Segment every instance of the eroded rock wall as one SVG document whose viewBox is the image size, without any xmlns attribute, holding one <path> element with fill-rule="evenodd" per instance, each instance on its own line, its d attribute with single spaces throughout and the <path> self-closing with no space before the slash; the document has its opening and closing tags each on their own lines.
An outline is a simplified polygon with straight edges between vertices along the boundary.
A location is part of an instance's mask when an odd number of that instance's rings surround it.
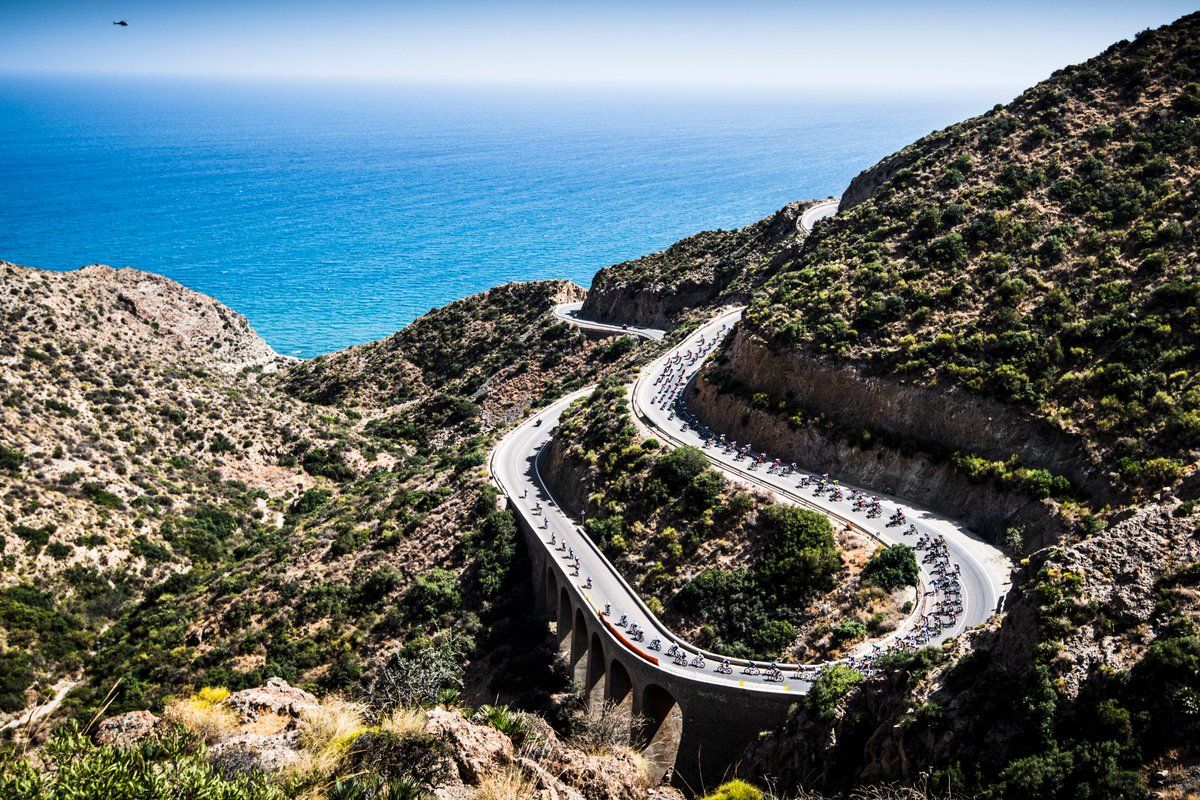
<svg viewBox="0 0 1200 800">
<path fill-rule="evenodd" d="M 567 455 L 567 447 L 559 436 L 554 436 L 543 450 L 539 458 L 538 467 L 541 475 L 559 505 L 570 514 L 578 518 L 584 505 L 587 470 L 585 465 Z"/>
<path fill-rule="evenodd" d="M 796 401 L 803 407 L 822 413 L 849 428 L 869 427 L 1001 461 L 1015 455 L 1025 466 L 1042 468 L 1064 476 L 1093 499 L 1106 499 L 1112 490 L 1103 469 L 1080 438 L 1009 406 L 968 392 L 947 387 L 921 387 L 896 378 L 869 375 L 852 366 L 829 361 L 800 350 L 779 351 L 743 324 L 739 327 L 721 368 L 755 390 Z"/>
<path fill-rule="evenodd" d="M 688 403 L 705 423 L 737 440 L 818 471 L 825 471 L 879 492 L 889 487 L 894 493 L 956 517 L 991 540 L 999 543 L 1008 527 L 1025 528 L 1028 548 L 1056 542 L 1064 530 L 1051 503 L 1021 493 L 1001 491 L 991 484 L 972 482 L 947 459 L 938 460 L 919 450 L 907 452 L 877 442 L 867 450 L 860 447 L 835 428 L 793 424 L 779 415 L 754 408 L 741 393 L 724 393 L 707 377 L 730 378 L 774 398 L 785 397 L 834 421 L 842 430 L 866 427 L 1002 461 L 1015 454 L 1023 464 L 1062 474 L 1092 497 L 1104 497 L 1108 485 L 1082 445 L 1064 433 L 989 400 L 959 392 L 916 387 L 895 379 L 867 376 L 852 367 L 832 364 L 802 352 L 778 353 L 741 325 L 723 358 L 705 369 L 689 390 Z"/>
<path fill-rule="evenodd" d="M 868 200 L 886 182 L 898 171 L 910 165 L 914 156 L 910 154 L 906 155 L 906 151 L 901 151 L 884 159 L 859 173 L 851 182 L 841 197 L 838 211 L 846 211 Z"/>
<path fill-rule="evenodd" d="M 1008 528 L 1023 528 L 1027 533 L 1026 546 L 1036 547 L 1056 541 L 1063 531 L 1049 503 L 1017 494 L 999 492 L 989 485 L 970 482 L 948 462 L 938 463 L 920 453 L 906 454 L 878 443 L 864 451 L 833 432 L 811 426 L 793 427 L 777 416 L 751 407 L 737 396 L 721 393 L 711 384 L 701 380 L 690 389 L 688 402 L 705 423 L 742 443 L 751 442 L 757 448 L 817 472 L 827 472 L 843 481 L 882 493 L 886 491 L 961 520 L 977 533 L 995 543 L 1003 543 Z"/>
<path fill-rule="evenodd" d="M 613 324 L 631 324 L 637 326 L 662 329 L 670 329 L 674 317 L 682 311 L 707 303 L 714 298 L 713 283 L 687 280 L 675 286 L 646 288 L 634 285 L 604 286 L 589 292 L 580 314 L 585 318 Z"/>
<path fill-rule="evenodd" d="M 686 238 L 657 253 L 602 269 L 595 276 L 581 311 L 584 317 L 610 323 L 624 323 L 669 329 L 680 312 L 718 302 L 742 303 L 748 301 L 751 293 L 783 263 L 794 256 L 806 235 L 799 223 L 803 212 L 816 201 L 792 202 L 765 219 L 740 229 L 705 231 Z"/>
</svg>

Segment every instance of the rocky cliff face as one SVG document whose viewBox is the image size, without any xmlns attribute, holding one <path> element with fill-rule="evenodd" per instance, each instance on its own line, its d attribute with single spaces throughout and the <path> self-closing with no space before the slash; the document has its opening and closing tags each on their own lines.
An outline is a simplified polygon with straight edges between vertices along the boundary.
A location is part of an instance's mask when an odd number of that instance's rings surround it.
<svg viewBox="0 0 1200 800">
<path fill-rule="evenodd" d="M 1066 477 L 1093 503 L 1112 499 L 1110 484 L 1085 442 L 1005 404 L 946 387 L 927 387 L 882 375 L 867 375 L 855 366 L 797 350 L 781 351 L 741 324 L 719 359 L 707 366 L 689 390 L 689 405 L 705 422 L 739 440 L 820 471 L 827 471 L 881 492 L 888 486 L 896 493 L 960 518 L 997 543 L 1008 528 L 1023 528 L 1032 533 L 1028 545 L 1037 546 L 1056 542 L 1063 529 L 1050 503 L 968 479 L 947 458 L 954 451 L 973 453 L 994 461 L 1016 460 Z M 753 395 L 784 399 L 788 412 L 754 406 Z"/>
<path fill-rule="evenodd" d="M 752 291 L 776 270 L 779 265 L 795 255 L 805 233 L 799 226 L 800 217 L 812 202 L 795 202 L 763 220 L 738 230 L 701 232 L 676 243 L 667 250 L 603 269 L 595 277 L 581 312 L 583 316 L 601 321 L 669 329 L 679 314 L 685 310 L 721 302 L 745 302 Z"/>
<path fill-rule="evenodd" d="M 590 472 L 586 465 L 568 456 L 568 443 L 560 436 L 554 438 L 543 451 L 539 461 L 539 469 L 556 500 L 573 516 L 579 517 L 585 501 L 585 489 Z"/>
<path fill-rule="evenodd" d="M 903 150 L 881 160 L 876 164 L 859 173 L 851 182 L 840 198 L 839 212 L 847 211 L 871 198 L 879 189 L 899 171 L 908 167 L 917 156 L 909 150 Z"/>
<path fill-rule="evenodd" d="M 849 429 L 869 427 L 919 441 L 934 442 L 952 449 L 974 452 L 998 461 L 1016 456 L 1022 463 L 1042 467 L 1067 477 L 1073 484 L 1101 499 L 1111 490 L 1097 458 L 1089 452 L 1086 440 L 1063 431 L 1012 406 L 949 387 L 925 386 L 884 374 L 870 374 L 855 365 L 803 351 L 773 347 L 745 324 L 739 326 L 725 355 L 706 374 L 718 379 L 734 379 L 754 391 L 789 399 L 804 408 L 830 417 Z"/>
<path fill-rule="evenodd" d="M 876 441 L 866 448 L 827 426 L 804 424 L 794 425 L 779 415 L 755 407 L 740 396 L 722 392 L 704 376 L 688 389 L 688 406 L 711 428 L 722 431 L 740 443 L 752 443 L 755 449 L 804 465 L 806 469 L 836 475 L 841 480 L 881 494 L 895 494 L 959 520 L 993 543 L 1007 546 L 1006 534 L 1011 528 L 1028 532 L 1023 547 L 1036 548 L 1058 541 L 1064 531 L 1051 503 L 1016 493 L 1000 491 L 988 484 L 971 482 L 944 459 L 935 459 L 915 450 L 904 451 Z M 850 406 L 865 396 L 852 387 L 842 398 Z"/>
</svg>

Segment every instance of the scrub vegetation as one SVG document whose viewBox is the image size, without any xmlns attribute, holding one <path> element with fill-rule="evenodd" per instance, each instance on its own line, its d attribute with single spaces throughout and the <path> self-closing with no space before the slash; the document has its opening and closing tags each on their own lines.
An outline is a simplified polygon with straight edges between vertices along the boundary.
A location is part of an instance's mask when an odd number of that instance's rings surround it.
<svg viewBox="0 0 1200 800">
<path fill-rule="evenodd" d="M 1178 480 L 1200 446 L 1200 384 L 1194 367 L 1200 355 L 1200 290 L 1193 219 L 1197 211 L 1196 155 L 1200 146 L 1200 50 L 1191 18 L 1171 27 L 1147 32 L 1087 63 L 1066 68 L 1004 107 L 930 135 L 892 157 L 898 167 L 870 198 L 819 226 L 797 259 L 783 268 L 756 297 L 746 316 L 748 326 L 780 348 L 795 348 L 924 385 L 952 386 L 1007 402 L 1083 438 L 1100 452 L 1124 485 L 1152 489 Z"/>
<path fill-rule="evenodd" d="M 868 581 L 859 560 L 843 558 L 843 547 L 828 517 L 793 506 L 778 504 L 733 484 L 709 466 L 708 458 L 695 447 L 664 448 L 657 440 L 642 437 L 634 425 L 623 380 L 614 376 L 567 411 L 561 419 L 554 446 L 562 455 L 566 475 L 582 469 L 585 530 L 674 630 L 690 636 L 697 645 L 731 655 L 766 660 L 833 651 L 851 642 L 832 630 L 836 622 L 850 622 L 876 633 L 899 616 L 899 606 L 891 600 L 890 591 L 916 581 Z M 835 609 L 818 619 L 811 609 L 820 603 Z"/>
</svg>

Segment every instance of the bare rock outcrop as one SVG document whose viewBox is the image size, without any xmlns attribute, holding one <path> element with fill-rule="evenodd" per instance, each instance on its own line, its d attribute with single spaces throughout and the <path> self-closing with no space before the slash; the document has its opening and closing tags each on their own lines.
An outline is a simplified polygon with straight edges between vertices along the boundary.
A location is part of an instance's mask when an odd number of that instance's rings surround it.
<svg viewBox="0 0 1200 800">
<path fill-rule="evenodd" d="M 243 722 L 254 722 L 264 713 L 296 718 L 317 707 L 320 703 L 315 696 L 306 691 L 290 685 L 283 678 L 273 677 L 268 679 L 265 686 L 237 691 L 221 702 L 234 710 Z"/>
<path fill-rule="evenodd" d="M 1041 467 L 1064 476 L 1099 500 L 1111 491 L 1109 482 L 1083 438 L 1057 428 L 1014 407 L 974 393 L 946 387 L 927 387 L 889 376 L 868 374 L 850 364 L 833 362 L 799 349 L 779 351 L 744 323 L 739 326 L 721 364 L 721 370 L 753 391 L 788 399 L 809 410 L 828 416 L 848 428 L 868 427 L 1000 460 L 1015 455 L 1023 464 Z"/>
<path fill-rule="evenodd" d="M 876 192 L 900 170 L 910 166 L 916 155 L 908 150 L 903 150 L 884 159 L 859 173 L 851 182 L 840 198 L 839 212 L 849 210 L 871 198 Z"/>
<path fill-rule="evenodd" d="M 209 748 L 209 756 L 215 767 L 225 775 L 247 775 L 257 773 L 275 773 L 289 768 L 300 762 L 302 755 L 294 730 L 274 734 L 242 733 L 219 742 Z"/>
<path fill-rule="evenodd" d="M 125 747 L 136 743 L 153 733 L 160 720 L 157 716 L 146 710 L 136 710 L 106 718 L 99 723 L 94 737 L 97 743 L 119 747 Z"/>
<path fill-rule="evenodd" d="M 64 317 L 83 307 L 107 310 L 106 325 L 94 325 L 89 331 L 94 343 L 117 345 L 134 341 L 154 354 L 186 355 L 192 360 L 219 371 L 233 373 L 249 367 L 272 368 L 288 361 L 279 355 L 252 330 L 246 318 L 218 301 L 162 276 L 129 268 L 118 269 L 98 264 L 71 271 L 36 270 L 0 261 L 0 284 L 15 284 L 39 281 L 49 285 L 41 293 L 48 312 Z"/>
<path fill-rule="evenodd" d="M 456 712 L 441 708 L 436 708 L 427 712 L 425 731 L 444 740 L 449 746 L 459 779 L 464 783 L 475 784 L 483 777 L 512 762 L 514 758 L 514 751 L 511 739 L 496 729 L 488 726 L 475 725 Z"/>
<path fill-rule="evenodd" d="M 1078 580 L 1077 594 L 1096 612 L 1064 634 L 1053 664 L 1058 690 L 1070 698 L 1077 695 L 1081 686 L 1096 669 L 1127 670 L 1140 660 L 1157 636 L 1157 629 L 1167 623 L 1156 588 L 1163 577 L 1200 560 L 1200 536 L 1194 518 L 1177 515 L 1178 500 L 1143 507 L 1090 539 L 1048 552 L 1040 563 L 1040 570 L 1049 575 L 1068 576 Z M 1011 669 L 1019 669 L 1033 660 L 1040 639 L 1037 634 L 1039 608 L 1035 582 L 1014 594 L 992 654 L 995 661 Z"/>
</svg>

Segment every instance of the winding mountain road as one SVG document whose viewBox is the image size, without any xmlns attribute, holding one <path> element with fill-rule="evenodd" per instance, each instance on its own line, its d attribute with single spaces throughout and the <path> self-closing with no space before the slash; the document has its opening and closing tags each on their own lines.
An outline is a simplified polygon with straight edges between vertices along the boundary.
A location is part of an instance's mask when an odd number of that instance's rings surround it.
<svg viewBox="0 0 1200 800">
<path fill-rule="evenodd" d="M 663 339 L 666 331 L 632 325 L 622 325 L 606 323 L 592 320 L 579 316 L 583 304 L 581 300 L 556 305 L 553 310 L 554 316 L 560 320 L 577 326 L 583 329 L 605 333 L 628 334 L 651 340 L 658 341 Z"/>
<path fill-rule="evenodd" d="M 613 324 L 593 320 L 580 316 L 583 304 L 582 300 L 557 304 L 553 309 L 554 316 L 561 321 L 578 326 L 582 329 L 602 333 L 631 334 L 648 340 L 661 341 L 665 336 L 665 331 L 658 329 L 626 324 Z M 834 198 L 816 202 L 802 213 L 799 222 L 799 228 L 806 232 L 811 232 L 816 222 L 831 216 L 837 212 L 839 201 Z"/>
<path fill-rule="evenodd" d="M 692 445 L 702 449 L 713 467 L 732 480 L 767 491 L 778 502 L 798 504 L 820 511 L 840 528 L 881 543 L 915 545 L 920 540 L 937 540 L 942 554 L 923 565 L 912 612 L 892 633 L 863 643 L 846 659 L 856 666 L 867 665 L 872 654 L 896 645 L 935 644 L 981 623 L 999 610 L 1012 566 L 1006 557 L 997 549 L 952 520 L 898 498 L 879 497 L 882 514 L 872 518 L 852 504 L 848 485 L 837 500 L 829 485 L 815 491 L 816 478 L 801 471 L 786 473 L 751 467 L 752 461 L 722 448 L 693 421 L 681 402 L 686 390 L 708 356 L 740 320 L 742 308 L 732 308 L 720 313 L 642 370 L 630 391 L 631 410 L 641 431 L 671 446 Z M 770 682 L 765 674 L 745 674 L 746 661 L 730 658 L 731 673 L 716 671 L 724 656 L 698 649 L 676 636 L 650 610 L 577 523 L 556 501 L 541 473 L 540 457 L 566 407 L 595 390 L 592 385 L 559 400 L 509 432 L 493 451 L 488 465 L 493 477 L 551 557 L 563 561 L 597 621 L 620 630 L 617 640 L 657 669 L 694 682 L 740 687 L 752 692 L 806 692 L 820 665 L 780 665 L 785 679 Z M 659 340 L 663 331 L 598 323 L 577 318 L 579 302 L 556 307 L 554 315 L 572 324 Z M 800 222 L 807 231 L 815 221 L 836 212 L 838 201 L 825 201 L 807 210 Z M 683 664 L 672 660 L 668 654 L 673 645 L 687 653 Z M 896 511 L 903 512 L 905 524 L 888 526 L 888 518 Z M 627 635 L 634 624 L 645 633 L 642 639 Z M 697 654 L 704 654 L 704 666 L 697 665 Z M 930 550 L 918 551 L 918 561 Z"/>
<path fill-rule="evenodd" d="M 803 213 L 800 220 L 800 225 L 803 230 L 807 232 L 811 232 L 816 222 L 834 215 L 837 212 L 840 200 L 831 198 L 826 200 L 817 202 Z"/>
</svg>

